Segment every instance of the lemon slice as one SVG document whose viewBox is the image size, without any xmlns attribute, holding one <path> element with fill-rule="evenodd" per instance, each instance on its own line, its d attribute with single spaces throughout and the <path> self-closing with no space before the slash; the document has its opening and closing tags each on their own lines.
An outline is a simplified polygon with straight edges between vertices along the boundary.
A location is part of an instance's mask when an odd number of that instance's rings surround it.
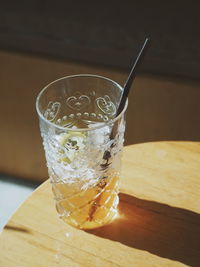
<svg viewBox="0 0 200 267">
<path fill-rule="evenodd" d="M 83 133 L 75 131 L 68 133 L 62 135 L 59 142 L 61 146 L 62 145 L 63 146 L 71 140 L 77 141 L 76 140 L 76 139 L 80 139 L 78 140 L 83 142 L 84 138 L 85 140 L 86 135 Z"/>
<path fill-rule="evenodd" d="M 86 135 L 87 134 L 76 131 L 73 131 L 73 132 L 62 134 L 60 137 L 59 143 L 61 146 L 61 150 L 59 151 L 61 155 L 59 161 L 64 163 L 65 164 L 70 164 L 74 159 L 78 152 L 84 148 L 85 147 L 85 143 Z M 63 158 L 62 156 L 63 153 Z"/>
</svg>

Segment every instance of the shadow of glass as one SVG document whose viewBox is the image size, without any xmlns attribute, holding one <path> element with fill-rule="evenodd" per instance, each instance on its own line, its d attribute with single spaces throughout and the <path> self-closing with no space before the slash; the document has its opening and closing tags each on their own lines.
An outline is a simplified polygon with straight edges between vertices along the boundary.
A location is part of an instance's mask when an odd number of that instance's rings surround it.
<svg viewBox="0 0 200 267">
<path fill-rule="evenodd" d="M 151 201 L 139 199 L 129 195 L 124 194 L 120 194 L 119 214 L 119 218 L 114 221 L 110 224 L 93 230 L 87 230 L 88 233 L 91 233 L 101 237 L 120 242 L 125 245 L 135 248 L 147 251 L 158 256 L 178 261 L 191 266 L 200 266 L 200 215 L 191 211 L 186 210 Z"/>
</svg>

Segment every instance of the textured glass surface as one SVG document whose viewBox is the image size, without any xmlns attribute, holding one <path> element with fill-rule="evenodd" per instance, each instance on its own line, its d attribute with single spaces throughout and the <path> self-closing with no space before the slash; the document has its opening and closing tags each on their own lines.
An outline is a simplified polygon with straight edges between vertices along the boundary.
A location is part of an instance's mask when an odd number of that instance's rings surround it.
<svg viewBox="0 0 200 267">
<path fill-rule="evenodd" d="M 110 80 L 99 77 L 93 77 L 85 76 L 80 78 L 76 76 L 72 81 L 59 81 L 59 87 L 56 83 L 50 86 L 49 93 L 47 88 L 39 98 L 38 103 L 40 118 L 40 125 L 43 141 L 49 174 L 56 203 L 56 208 L 61 218 L 68 223 L 79 228 L 85 229 L 98 227 L 112 220 L 117 214 L 120 170 L 121 166 L 121 152 L 123 148 L 125 125 L 124 113 L 115 119 L 116 108 L 118 103 L 122 88 Z M 85 88 L 91 88 L 92 85 L 92 90 L 86 90 Z M 78 90 L 72 90 L 72 88 L 78 88 Z"/>
</svg>

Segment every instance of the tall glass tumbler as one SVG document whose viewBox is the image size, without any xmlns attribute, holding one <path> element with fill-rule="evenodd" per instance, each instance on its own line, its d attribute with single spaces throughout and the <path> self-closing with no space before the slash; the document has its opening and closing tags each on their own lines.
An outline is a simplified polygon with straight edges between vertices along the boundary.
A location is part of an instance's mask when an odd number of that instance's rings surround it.
<svg viewBox="0 0 200 267">
<path fill-rule="evenodd" d="M 122 94 L 122 87 L 114 81 L 100 76 L 90 75 L 75 75 L 62 78 L 55 81 L 46 86 L 39 94 L 36 101 L 36 108 L 39 116 L 40 126 L 49 174 L 55 199 L 57 211 L 62 219 L 69 224 L 82 229 L 89 229 L 99 227 L 108 223 L 114 219 L 117 215 L 120 170 L 121 168 L 121 154 L 124 140 L 125 122 L 125 112 L 128 104 L 126 103 L 123 111 L 116 117 L 116 110 Z"/>
</svg>

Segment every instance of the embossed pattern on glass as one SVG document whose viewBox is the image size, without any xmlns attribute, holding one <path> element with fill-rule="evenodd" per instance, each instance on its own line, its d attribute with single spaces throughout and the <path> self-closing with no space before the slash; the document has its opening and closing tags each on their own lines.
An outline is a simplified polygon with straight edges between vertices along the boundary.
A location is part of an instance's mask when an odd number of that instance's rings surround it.
<svg viewBox="0 0 200 267">
<path fill-rule="evenodd" d="M 48 169 L 56 204 L 56 208 L 61 218 L 66 222 L 76 227 L 86 229 L 98 227 L 103 225 L 113 220 L 117 215 L 120 170 L 121 164 L 121 152 L 123 147 L 125 126 L 124 111 L 115 119 L 116 109 L 121 93 L 121 87 L 111 80 L 97 76 L 82 75 L 78 76 L 71 76 L 64 78 L 52 83 L 43 90 L 38 97 L 37 102 L 37 109 L 39 114 L 41 133 L 43 140 Z"/>
</svg>

